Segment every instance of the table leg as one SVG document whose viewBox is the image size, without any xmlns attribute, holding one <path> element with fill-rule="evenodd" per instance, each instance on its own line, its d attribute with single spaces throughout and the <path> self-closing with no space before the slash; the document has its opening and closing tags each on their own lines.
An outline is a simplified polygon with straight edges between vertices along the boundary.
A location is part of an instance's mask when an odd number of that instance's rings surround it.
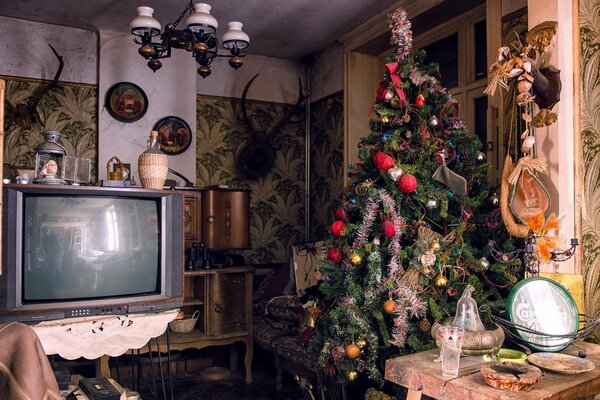
<svg viewBox="0 0 600 400">
<path fill-rule="evenodd" d="M 253 347 L 253 342 L 251 341 L 246 341 L 245 344 L 246 349 L 245 360 L 245 370 L 246 372 L 245 381 L 248 385 L 252 383 L 252 372 L 251 367 L 252 369 Z"/>
<path fill-rule="evenodd" d="M 110 378 L 111 376 L 109 364 L 109 361 L 110 357 L 106 355 L 104 355 L 99 358 L 95 360 L 95 363 L 96 375 L 102 377 Z"/>
<path fill-rule="evenodd" d="M 422 396 L 422 391 L 418 390 L 409 389 L 408 391 L 407 400 L 420 400 Z"/>
</svg>

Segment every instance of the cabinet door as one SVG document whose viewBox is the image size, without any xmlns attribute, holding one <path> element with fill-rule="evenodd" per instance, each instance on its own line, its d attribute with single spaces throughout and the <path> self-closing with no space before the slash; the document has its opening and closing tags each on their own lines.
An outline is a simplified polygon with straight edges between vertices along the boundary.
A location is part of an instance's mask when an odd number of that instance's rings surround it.
<svg viewBox="0 0 600 400">
<path fill-rule="evenodd" d="M 196 193 L 190 193 L 185 195 L 184 200 L 184 226 L 185 242 L 199 242 L 199 225 L 200 199 Z"/>
<path fill-rule="evenodd" d="M 251 306 L 247 301 L 247 289 L 248 291 L 247 279 L 249 279 L 250 274 L 246 272 L 237 272 L 235 273 L 221 273 L 210 276 L 209 300 L 208 313 L 208 335 L 214 335 L 243 334 L 247 333 L 249 326 L 248 321 L 246 321 L 247 308 Z"/>
<path fill-rule="evenodd" d="M 217 190 L 208 190 L 202 192 L 202 221 L 201 225 L 202 235 L 202 240 L 209 249 L 241 249 L 249 247 L 249 191 Z"/>
</svg>

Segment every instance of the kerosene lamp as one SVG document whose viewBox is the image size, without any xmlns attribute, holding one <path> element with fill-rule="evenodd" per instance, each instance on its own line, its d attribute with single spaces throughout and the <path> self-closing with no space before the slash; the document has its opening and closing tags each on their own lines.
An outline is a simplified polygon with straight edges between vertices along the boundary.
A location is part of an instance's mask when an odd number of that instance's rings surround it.
<svg viewBox="0 0 600 400">
<path fill-rule="evenodd" d="M 65 180 L 62 177 L 64 159 L 67 154 L 65 147 L 62 145 L 60 132 L 56 131 L 44 131 L 42 134 L 44 138 L 43 142 L 36 146 L 34 150 L 36 154 L 35 161 L 35 169 L 33 183 L 46 184 L 65 184 Z"/>
</svg>

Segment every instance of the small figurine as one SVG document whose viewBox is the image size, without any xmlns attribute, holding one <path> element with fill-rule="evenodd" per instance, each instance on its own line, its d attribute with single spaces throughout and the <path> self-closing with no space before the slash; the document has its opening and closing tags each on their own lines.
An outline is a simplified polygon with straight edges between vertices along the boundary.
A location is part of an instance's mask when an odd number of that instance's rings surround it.
<svg viewBox="0 0 600 400">
<path fill-rule="evenodd" d="M 53 160 L 49 160 L 42 168 L 41 172 L 42 176 L 47 177 L 53 177 L 57 175 L 58 171 L 58 164 Z"/>
</svg>

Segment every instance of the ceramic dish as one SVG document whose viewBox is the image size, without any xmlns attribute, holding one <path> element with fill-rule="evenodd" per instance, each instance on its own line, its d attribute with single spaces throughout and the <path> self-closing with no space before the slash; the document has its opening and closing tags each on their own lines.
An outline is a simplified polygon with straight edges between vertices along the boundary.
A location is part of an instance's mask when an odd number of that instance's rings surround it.
<svg viewBox="0 0 600 400">
<path fill-rule="evenodd" d="M 588 360 L 581 358 L 569 355 L 557 353 L 551 353 L 543 352 L 541 353 L 534 353 L 528 356 L 529 362 L 541 368 L 551 371 L 566 374 L 577 374 L 595 369 L 594 363 Z"/>
<path fill-rule="evenodd" d="M 521 351 L 510 349 L 500 349 L 497 354 L 496 357 L 492 357 L 488 354 L 483 356 L 484 361 L 488 362 L 489 361 L 512 362 L 518 362 L 523 363 L 527 361 L 527 355 Z"/>
</svg>

